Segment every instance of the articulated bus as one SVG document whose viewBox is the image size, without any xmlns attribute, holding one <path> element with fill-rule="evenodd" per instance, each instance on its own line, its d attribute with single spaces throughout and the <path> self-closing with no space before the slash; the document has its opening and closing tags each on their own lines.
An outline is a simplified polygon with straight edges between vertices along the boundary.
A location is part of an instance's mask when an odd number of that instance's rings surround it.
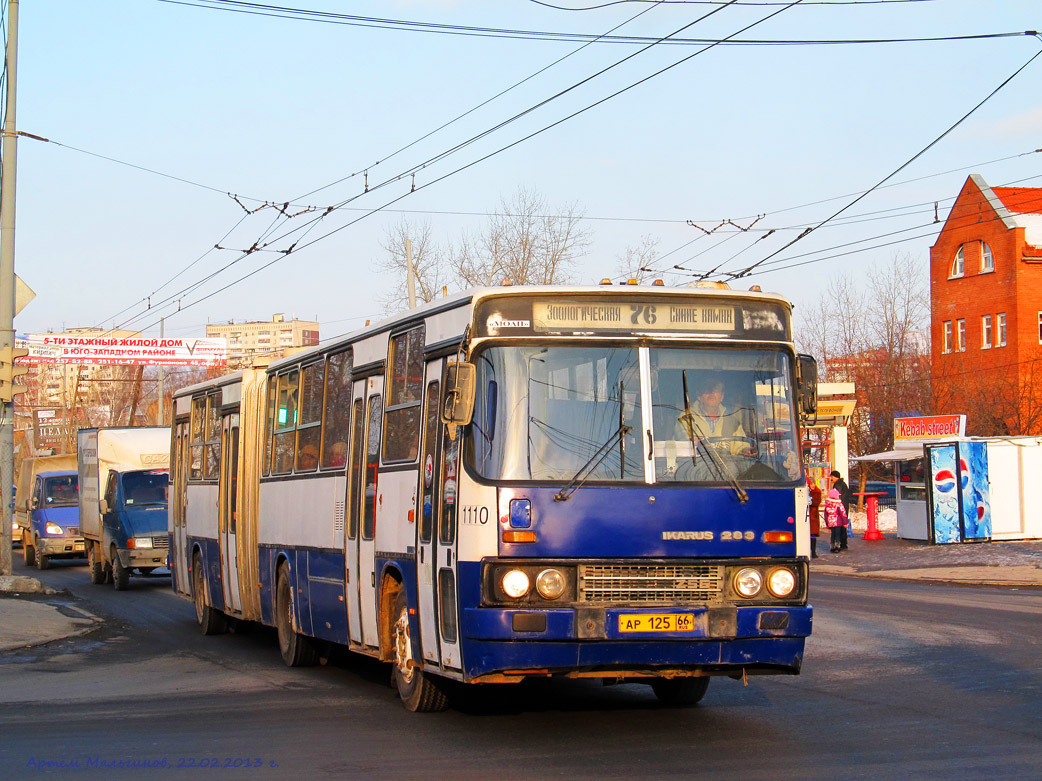
<svg viewBox="0 0 1042 781">
<path fill-rule="evenodd" d="M 230 619 L 275 626 L 284 662 L 309 665 L 333 644 L 389 662 L 401 699 L 410 711 L 441 710 L 453 686 L 560 676 L 649 684 L 661 702 L 686 705 L 702 699 L 711 677 L 799 673 L 809 633 L 807 489 L 800 456 L 799 419 L 815 410 L 816 366 L 792 347 L 790 303 L 777 295 L 718 287 L 505 287 L 473 290 L 432 303 L 306 352 L 177 391 L 172 440 L 171 562 L 175 592 L 193 601 L 204 634 L 221 633 Z"/>
</svg>

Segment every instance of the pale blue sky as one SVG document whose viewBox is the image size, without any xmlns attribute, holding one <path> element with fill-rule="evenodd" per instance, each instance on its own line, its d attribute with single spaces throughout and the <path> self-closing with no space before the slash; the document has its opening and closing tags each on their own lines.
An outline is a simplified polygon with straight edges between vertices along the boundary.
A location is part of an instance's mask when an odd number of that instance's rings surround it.
<svg viewBox="0 0 1042 781">
<path fill-rule="evenodd" d="M 275 18 L 151 0 L 21 0 L 20 7 L 17 129 L 63 144 L 19 141 L 16 271 L 39 295 L 15 320 L 19 334 L 87 325 L 120 325 L 155 334 L 162 315 L 169 335 L 202 336 L 206 322 L 268 318 L 275 312 L 320 320 L 324 337 L 351 330 L 382 311 L 379 301 L 390 285 L 378 269 L 383 233 L 402 213 L 364 214 L 390 201 L 415 221 L 429 220 L 436 238 L 454 242 L 520 186 L 538 191 L 552 207 L 575 202 L 588 216 L 595 243 L 580 265 L 583 282 L 616 275 L 617 256 L 647 235 L 658 238 L 663 267 L 740 269 L 764 258 L 836 211 L 922 150 L 1042 49 L 1038 37 L 842 46 L 718 46 L 539 135 L 434 185 L 433 181 L 697 52 L 695 45 L 657 45 L 490 136 L 418 172 L 412 195 L 410 177 L 363 195 L 363 175 L 311 192 L 368 168 L 370 185 L 380 184 L 640 50 L 638 44 L 594 44 L 385 163 L 386 156 L 581 46 L 575 42 L 459 36 Z M 966 177 L 975 171 L 992 185 L 1042 186 L 1042 62 L 1041 56 L 954 131 L 892 180 L 906 183 L 873 192 L 836 220 L 784 252 L 736 286 L 759 284 L 811 309 L 829 280 L 907 254 L 921 260 L 925 279 L 935 200 L 942 219 Z M 719 39 L 779 10 L 738 39 L 811 40 L 960 36 L 1042 29 L 1042 6 L 1036 1 L 929 0 L 855 4 L 808 2 L 792 7 L 747 4 L 723 9 L 676 37 Z M 615 34 L 663 37 L 719 7 L 703 3 L 619 3 L 588 11 L 560 11 L 526 0 L 300 1 L 285 7 L 452 25 L 601 34 L 646 11 Z M 325 208 L 358 197 L 301 233 L 289 232 L 315 215 L 281 219 L 271 207 L 249 216 L 227 191 L 251 209 L 264 200 Z M 298 241 L 297 253 L 257 252 L 191 290 L 260 239 L 279 251 Z M 728 219 L 746 227 L 759 215 L 755 232 L 720 231 L 708 237 L 685 220 L 710 229 Z M 184 180 L 180 182 L 93 156 L 109 157 Z M 590 0 L 554 0 L 560 6 L 598 5 Z M 280 257 L 277 263 L 236 284 L 237 279 Z M 158 305 L 173 293 L 183 308 Z"/>
</svg>

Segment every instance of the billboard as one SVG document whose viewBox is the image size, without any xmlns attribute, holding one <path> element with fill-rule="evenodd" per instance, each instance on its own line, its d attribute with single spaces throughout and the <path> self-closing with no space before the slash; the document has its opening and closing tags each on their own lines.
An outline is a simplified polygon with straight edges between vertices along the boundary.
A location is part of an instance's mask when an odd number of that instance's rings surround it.
<svg viewBox="0 0 1042 781">
<path fill-rule="evenodd" d="M 83 336 L 63 334 L 34 334 L 18 340 L 19 345 L 28 348 L 29 354 L 20 361 L 25 364 L 159 366 L 219 367 L 227 365 L 227 340 L 223 338 L 153 338 L 137 336 Z"/>
</svg>

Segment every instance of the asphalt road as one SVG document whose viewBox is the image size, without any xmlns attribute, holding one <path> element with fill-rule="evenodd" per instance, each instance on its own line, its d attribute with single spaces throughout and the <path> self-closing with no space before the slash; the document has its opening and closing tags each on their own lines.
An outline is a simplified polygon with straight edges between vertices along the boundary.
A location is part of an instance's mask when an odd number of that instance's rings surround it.
<svg viewBox="0 0 1042 781">
<path fill-rule="evenodd" d="M 701 705 L 684 709 L 663 708 L 644 685 L 604 686 L 594 682 L 546 681 L 474 691 L 445 714 L 408 714 L 397 701 L 386 666 L 347 654 L 314 668 L 290 669 L 281 664 L 273 631 L 261 628 L 214 637 L 200 636 L 191 604 L 172 595 L 168 579 L 134 580 L 128 593 L 89 584 L 85 566 L 60 563 L 38 577 L 52 587 L 69 589 L 68 601 L 107 619 L 99 632 L 28 651 L 0 654 L 0 776 L 37 777 L 41 772 L 87 778 L 191 775 L 461 778 L 616 778 L 711 775 L 732 778 L 1022 778 L 1042 775 L 1042 592 L 815 576 L 811 587 L 816 619 L 802 676 L 714 680 Z"/>
</svg>

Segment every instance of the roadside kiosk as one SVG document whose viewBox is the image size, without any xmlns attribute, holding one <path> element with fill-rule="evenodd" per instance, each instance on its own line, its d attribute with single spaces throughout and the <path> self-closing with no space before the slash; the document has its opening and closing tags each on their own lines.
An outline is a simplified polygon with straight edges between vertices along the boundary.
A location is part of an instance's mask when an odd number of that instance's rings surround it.
<svg viewBox="0 0 1042 781">
<path fill-rule="evenodd" d="M 965 415 L 941 415 L 894 419 L 894 450 L 851 458 L 855 462 L 893 461 L 896 488 L 897 533 L 900 538 L 941 544 L 1042 538 L 1042 514 L 1028 510 L 1042 502 L 1042 437 L 1023 436 L 1005 437 L 965 437 Z"/>
</svg>

